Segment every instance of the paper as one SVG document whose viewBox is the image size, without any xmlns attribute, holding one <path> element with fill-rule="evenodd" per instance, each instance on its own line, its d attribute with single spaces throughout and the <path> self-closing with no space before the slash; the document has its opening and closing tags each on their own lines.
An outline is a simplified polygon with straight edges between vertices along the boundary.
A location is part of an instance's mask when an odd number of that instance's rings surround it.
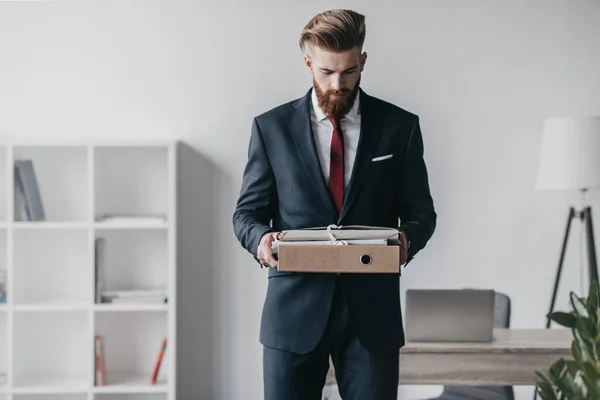
<svg viewBox="0 0 600 400">
<path fill-rule="evenodd" d="M 336 242 L 328 240 L 320 240 L 298 241 L 274 241 L 271 246 L 272 248 L 273 254 L 278 254 L 278 250 L 280 246 L 293 245 L 293 246 L 302 245 L 357 245 L 378 246 L 376 245 L 384 246 L 388 245 L 388 239 L 352 239 L 350 240 L 344 240 Z"/>
<path fill-rule="evenodd" d="M 278 239 L 285 242 L 292 241 L 317 241 L 354 240 L 377 239 L 385 239 L 398 240 L 398 230 L 394 228 L 354 225 L 342 226 L 331 225 L 327 227 L 310 228 L 294 230 L 289 230 L 281 232 Z"/>
</svg>

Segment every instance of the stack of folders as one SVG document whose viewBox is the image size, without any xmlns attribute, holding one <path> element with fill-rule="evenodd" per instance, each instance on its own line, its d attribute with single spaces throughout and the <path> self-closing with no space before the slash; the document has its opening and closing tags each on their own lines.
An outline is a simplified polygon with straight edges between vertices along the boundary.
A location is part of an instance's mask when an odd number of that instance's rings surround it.
<svg viewBox="0 0 600 400">
<path fill-rule="evenodd" d="M 377 246 L 398 245 L 398 230 L 394 228 L 356 225 L 339 226 L 335 225 L 331 225 L 327 227 L 310 228 L 295 230 L 289 230 L 280 232 L 277 238 L 272 244 L 272 248 L 273 254 L 277 254 L 280 246 L 293 245 L 346 245 Z"/>
</svg>

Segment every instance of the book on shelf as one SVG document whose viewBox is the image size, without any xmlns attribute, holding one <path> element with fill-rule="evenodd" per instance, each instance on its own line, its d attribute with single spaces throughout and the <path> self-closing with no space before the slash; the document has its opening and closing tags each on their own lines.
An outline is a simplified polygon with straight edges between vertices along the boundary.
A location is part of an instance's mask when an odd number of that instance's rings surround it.
<svg viewBox="0 0 600 400">
<path fill-rule="evenodd" d="M 14 163 L 14 217 L 16 221 L 40 221 L 45 220 L 45 211 L 41 196 L 37 178 L 33 162 L 31 159 L 17 159 Z"/>
<path fill-rule="evenodd" d="M 0 304 L 2 303 L 6 303 L 6 299 L 7 295 L 6 290 L 6 272 L 4 269 L 0 269 Z"/>
<path fill-rule="evenodd" d="M 95 303 L 102 303 L 101 294 L 105 286 L 105 282 L 103 274 L 105 261 L 105 255 L 106 239 L 101 237 L 95 238 L 95 252 L 94 256 L 95 268 Z"/>
<path fill-rule="evenodd" d="M 123 304 L 162 304 L 167 303 L 167 299 L 168 299 L 166 291 L 162 290 L 102 290 L 100 294 L 101 301 L 102 303 Z"/>
<path fill-rule="evenodd" d="M 102 335 L 95 335 L 94 346 L 95 365 L 94 378 L 94 382 L 96 386 L 102 386 L 106 385 L 106 372 L 104 354 L 104 341 Z"/>
<path fill-rule="evenodd" d="M 150 381 L 151 384 L 154 385 L 157 383 L 159 373 L 166 350 L 167 342 L 167 338 L 163 338 L 161 346 L 159 353 L 157 357 Z"/>
<path fill-rule="evenodd" d="M 105 213 L 96 216 L 96 221 L 104 223 L 163 223 L 167 221 L 166 214 L 157 213 L 159 214 L 147 213 Z"/>
</svg>

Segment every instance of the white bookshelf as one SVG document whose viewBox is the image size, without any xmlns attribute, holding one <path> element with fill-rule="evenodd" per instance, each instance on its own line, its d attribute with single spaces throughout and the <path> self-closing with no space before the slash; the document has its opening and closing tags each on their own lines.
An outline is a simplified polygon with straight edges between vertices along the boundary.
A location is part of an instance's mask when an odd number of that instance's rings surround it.
<svg viewBox="0 0 600 400">
<path fill-rule="evenodd" d="M 0 304 L 0 400 L 175 400 L 176 376 L 176 141 L 69 141 L 32 139 L 0 142 L 0 269 L 6 277 L 6 302 Z M 18 211 L 19 197 L 15 198 L 14 162 L 21 159 L 32 160 L 45 215 L 42 221 L 25 221 Z M 168 302 L 146 302 L 129 299 L 114 304 L 96 301 L 96 240 L 103 239 L 101 281 L 106 290 L 125 294 L 140 291 L 166 293 Z M 95 385 L 94 339 L 97 334 L 103 336 L 106 385 Z M 152 372 L 164 338 L 168 340 L 157 383 L 151 384 Z M 113 219 L 104 219 L 106 215 L 119 216 Z M 159 215 L 165 219 L 144 218 Z"/>
</svg>

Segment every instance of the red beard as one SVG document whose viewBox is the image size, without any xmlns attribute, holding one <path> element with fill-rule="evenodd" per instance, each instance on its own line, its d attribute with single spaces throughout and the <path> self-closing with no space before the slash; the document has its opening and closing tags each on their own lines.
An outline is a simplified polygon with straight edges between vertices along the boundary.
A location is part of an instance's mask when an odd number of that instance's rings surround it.
<svg viewBox="0 0 600 400">
<path fill-rule="evenodd" d="M 360 76 L 353 89 L 331 90 L 323 92 L 313 77 L 313 84 L 317 97 L 319 106 L 327 116 L 331 117 L 338 120 L 345 116 L 351 109 L 358 94 L 360 83 Z M 343 96 L 335 98 L 330 97 L 334 94 L 343 94 Z"/>
</svg>

